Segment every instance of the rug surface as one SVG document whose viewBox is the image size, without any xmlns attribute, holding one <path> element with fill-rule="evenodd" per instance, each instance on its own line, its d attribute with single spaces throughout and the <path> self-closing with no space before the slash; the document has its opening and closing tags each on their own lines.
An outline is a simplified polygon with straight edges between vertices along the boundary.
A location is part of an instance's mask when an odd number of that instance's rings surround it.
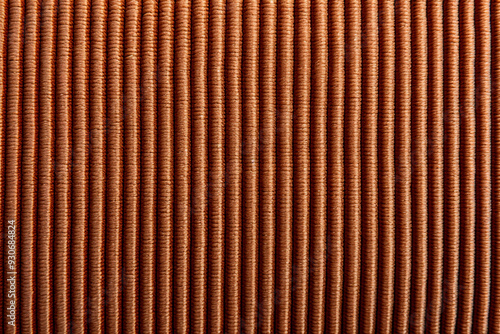
<svg viewBox="0 0 500 334">
<path fill-rule="evenodd" d="M 0 10 L 0 332 L 5 333 L 342 333 L 500 333 L 500 1 L 478 0 L 260 0 L 2 0 Z"/>
</svg>

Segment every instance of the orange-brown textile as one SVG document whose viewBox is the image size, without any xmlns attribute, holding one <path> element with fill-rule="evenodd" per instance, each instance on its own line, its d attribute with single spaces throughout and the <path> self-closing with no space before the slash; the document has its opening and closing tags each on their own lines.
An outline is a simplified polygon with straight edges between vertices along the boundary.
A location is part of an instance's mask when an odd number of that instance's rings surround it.
<svg viewBox="0 0 500 334">
<path fill-rule="evenodd" d="M 319 0 L 145 0 L 71 1 L 6 0 L 0 2 L 0 231 L 2 238 L 0 266 L 0 332 L 5 333 L 174 333 L 322 333 L 500 333 L 500 2 L 485 0 Z"/>
</svg>

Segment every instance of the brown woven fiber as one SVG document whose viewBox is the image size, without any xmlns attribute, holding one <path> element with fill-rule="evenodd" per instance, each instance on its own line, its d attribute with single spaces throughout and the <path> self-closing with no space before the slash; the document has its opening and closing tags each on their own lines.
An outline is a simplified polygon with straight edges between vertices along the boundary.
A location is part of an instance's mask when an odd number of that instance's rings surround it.
<svg viewBox="0 0 500 334">
<path fill-rule="evenodd" d="M 0 0 L 0 333 L 500 333 L 500 1 L 478 0 L 56 0 Z"/>
</svg>

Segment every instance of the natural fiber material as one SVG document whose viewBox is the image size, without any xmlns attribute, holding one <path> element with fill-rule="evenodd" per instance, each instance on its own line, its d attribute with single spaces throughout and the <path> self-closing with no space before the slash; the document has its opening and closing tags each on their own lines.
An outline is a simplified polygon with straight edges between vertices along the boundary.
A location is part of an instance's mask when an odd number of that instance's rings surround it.
<svg viewBox="0 0 500 334">
<path fill-rule="evenodd" d="M 2 244 L 0 267 L 0 333 L 256 333 L 393 333 L 500 333 L 500 2 L 484 0 L 368 0 L 296 1 L 244 0 L 108 0 L 13 0 L 0 2 L 0 208 Z"/>
</svg>

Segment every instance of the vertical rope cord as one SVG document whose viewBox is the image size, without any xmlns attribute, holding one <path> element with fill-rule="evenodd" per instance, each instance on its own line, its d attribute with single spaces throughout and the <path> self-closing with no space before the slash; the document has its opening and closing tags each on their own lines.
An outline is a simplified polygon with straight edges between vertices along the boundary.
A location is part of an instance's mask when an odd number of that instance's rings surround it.
<svg viewBox="0 0 500 334">
<path fill-rule="evenodd" d="M 345 248 L 344 259 L 344 285 L 342 331 L 347 332 L 356 332 L 358 328 L 360 282 L 361 236 L 361 176 L 360 172 L 361 166 L 360 136 L 361 106 L 361 68 L 362 64 L 361 53 L 361 0 L 351 0 L 345 4 L 346 26 L 346 51 L 345 58 L 346 62 L 345 97 L 345 105 L 346 109 L 344 131 L 344 141 L 345 163 L 344 167 L 345 187 L 344 197 L 345 205 L 345 217 L 344 244 Z"/>
<path fill-rule="evenodd" d="M 164 311 L 156 313 L 157 332 L 172 332 L 173 288 L 173 268 L 172 257 L 173 253 L 174 211 L 173 197 L 174 193 L 173 165 L 174 143 L 174 90 L 173 72 L 174 54 L 174 1 L 168 0 L 160 0 L 159 4 L 158 21 L 159 28 L 158 55 L 157 65 L 158 69 L 157 114 L 157 148 L 158 152 L 157 163 L 158 172 L 157 199 L 157 268 L 156 277 L 157 281 L 156 300 L 156 308 Z"/>
<path fill-rule="evenodd" d="M 395 288 L 393 328 L 394 332 L 405 331 L 408 326 L 410 310 L 411 278 L 411 162 L 411 71 L 412 67 L 411 60 L 411 10 L 410 3 L 403 1 L 396 1 L 396 8 L 396 31 L 396 76 L 395 137 L 395 169 L 396 213 L 396 247 Z"/>
<path fill-rule="evenodd" d="M 427 30 L 426 1 L 418 1 L 412 4 L 412 80 L 411 84 L 412 92 L 411 100 L 412 106 L 411 126 L 412 136 L 412 178 L 411 182 L 412 200 L 412 288 L 412 302 L 410 308 L 410 331 L 422 333 L 425 328 L 425 314 L 428 273 L 428 151 L 427 129 L 428 125 L 428 69 Z"/>
<path fill-rule="evenodd" d="M 276 331 L 287 333 L 291 332 L 292 288 L 292 263 L 293 237 L 292 233 L 293 225 L 293 106 L 294 40 L 294 7 L 292 1 L 278 1 L 277 41 L 277 139 L 277 198 L 276 209 L 277 213 L 276 268 Z"/>
<path fill-rule="evenodd" d="M 430 151 L 429 156 L 429 220 L 429 269 L 428 273 L 429 281 L 427 293 L 427 302 L 426 325 L 430 331 L 439 331 L 442 306 L 443 282 L 443 259 L 444 205 L 443 201 L 444 181 L 443 177 L 444 155 L 444 149 L 443 108 L 444 104 L 443 95 L 443 61 L 444 57 L 443 48 L 443 3 L 439 1 L 431 1 L 428 13 L 428 34 L 429 47 L 428 52 L 429 58 L 428 91 L 430 101 L 428 107 L 429 113 L 428 146 Z"/>
<path fill-rule="evenodd" d="M 105 243 L 106 253 L 106 283 L 107 299 L 105 319 L 106 331 L 113 332 L 120 332 L 122 328 L 122 256 L 123 238 L 122 234 L 123 228 L 123 186 L 122 182 L 124 174 L 123 163 L 124 158 L 123 149 L 123 116 L 124 112 L 123 91 L 124 80 L 123 76 L 124 6 L 124 0 L 109 2 L 108 8 L 107 47 L 107 79 L 106 83 L 107 109 L 106 161 L 107 165 L 106 173 L 107 177 L 106 200 L 106 239 Z"/>
<path fill-rule="evenodd" d="M 53 262 L 54 219 L 54 178 L 55 136 L 54 132 L 55 126 L 55 75 L 57 16 L 58 9 L 55 0 L 46 3 L 41 9 L 40 73 L 39 93 L 40 97 L 39 103 L 38 134 L 39 164 L 38 169 L 38 209 L 37 244 L 37 330 L 41 332 L 51 332 L 53 328 L 53 315 L 54 289 L 52 284 L 53 280 Z"/>
<path fill-rule="evenodd" d="M 175 12 L 174 77 L 174 91 L 175 97 L 174 114 L 175 138 L 174 169 L 175 173 L 174 178 L 175 201 L 174 242 L 174 331 L 181 333 L 187 333 L 189 329 L 189 300 L 190 294 L 189 287 L 190 263 L 189 259 L 190 243 L 190 215 L 191 156 L 190 152 L 191 138 L 190 132 L 191 128 L 190 79 L 191 36 L 190 31 L 190 8 L 191 2 L 187 0 L 182 2 L 176 2 Z"/>
<path fill-rule="evenodd" d="M 132 0 L 125 3 L 124 79 L 124 173 L 124 199 L 123 254 L 123 275 L 122 282 L 123 290 L 122 294 L 123 298 L 122 310 L 123 314 L 123 332 L 134 332 L 138 330 L 139 323 L 138 314 L 138 278 L 139 226 L 140 162 L 140 69 L 140 50 L 139 37 L 141 13 L 140 3 Z"/>
<path fill-rule="evenodd" d="M 100 332 L 104 330 L 104 322 L 105 306 L 104 302 L 105 294 L 104 270 L 105 236 L 105 217 L 106 161 L 106 138 L 106 100 L 105 79 L 106 59 L 105 55 L 106 41 L 107 2 L 92 2 L 91 25 L 90 61 L 91 70 L 90 89 L 90 118 L 89 122 L 90 142 L 90 192 L 89 215 L 89 257 L 89 290 L 88 294 L 89 302 L 89 332 Z"/>
<path fill-rule="evenodd" d="M 57 46 L 56 56 L 55 125 L 55 187 L 54 244 L 54 330 L 60 332 L 68 332 L 70 327 L 70 264 L 68 260 L 70 256 L 71 191 L 71 151 L 72 93 L 71 76 L 73 41 L 73 4 L 69 1 L 60 1 L 58 11 Z"/>
<path fill-rule="evenodd" d="M 211 293 L 208 296 L 208 330 L 212 332 L 221 332 L 223 328 L 224 270 L 225 231 L 224 198 L 225 180 L 224 176 L 225 164 L 225 125 L 224 121 L 225 107 L 224 61 L 225 37 L 225 1 L 213 1 L 210 7 L 209 18 L 209 65 L 208 69 L 209 89 L 209 198 L 209 273 L 208 288 Z"/>
<path fill-rule="evenodd" d="M 89 108 L 90 52 L 90 33 L 91 3 L 83 2 L 75 5 L 74 44 L 82 46 L 74 50 L 73 61 L 73 122 L 72 126 L 73 132 L 72 205 L 71 248 L 71 267 L 72 277 L 71 292 L 72 320 L 74 327 L 84 331 L 88 328 L 86 318 L 87 314 L 88 286 L 87 274 L 88 270 L 87 258 L 88 250 L 89 223 L 88 219 L 89 209 L 89 117 L 88 112 Z"/>
<path fill-rule="evenodd" d="M 156 217 L 157 213 L 156 209 L 157 183 L 156 173 L 157 169 L 156 163 L 157 147 L 156 139 L 157 119 L 157 87 L 156 80 L 157 62 L 158 1 L 143 1 L 142 8 L 141 41 L 141 195 L 140 262 L 140 332 L 155 332 L 155 326 L 155 269 Z"/>
<path fill-rule="evenodd" d="M 361 267 L 363 268 L 361 276 L 360 321 L 360 331 L 371 332 L 375 331 L 376 311 L 377 268 L 378 252 L 377 242 L 378 236 L 378 210 L 377 206 L 378 188 L 377 168 L 378 164 L 377 153 L 377 127 L 378 105 L 378 40 L 377 3 L 371 0 L 362 2 L 362 89 L 361 134 L 362 176 L 361 183 L 362 191 L 361 195 L 362 207 L 361 228 L 362 248 Z"/>
<path fill-rule="evenodd" d="M 310 1 L 306 0 L 295 2 L 294 14 L 295 24 L 295 38 L 294 42 L 295 50 L 294 86 L 293 133 L 294 168 L 293 173 L 294 180 L 293 189 L 294 210 L 293 233 L 294 242 L 293 247 L 293 275 L 292 294 L 293 298 L 292 311 L 292 331 L 297 332 L 307 332 L 308 306 L 309 248 L 310 208 L 310 123 L 311 45 Z"/>
<path fill-rule="evenodd" d="M 23 54 L 24 22 L 23 17 L 25 9 L 23 1 L 13 1 L 9 4 L 7 54 L 7 81 L 6 104 L 6 114 L 5 121 L 6 125 L 5 134 L 5 188 L 4 217 L 6 221 L 4 229 L 8 234 L 9 221 L 14 221 L 14 226 L 9 228 L 18 236 L 20 231 L 19 223 L 21 202 L 21 174 L 19 170 L 21 163 L 21 158 L 20 154 L 22 142 L 22 98 Z M 20 250 L 19 239 L 15 238 L 14 240 L 4 245 L 4 254 L 12 254 L 12 249 L 15 252 L 13 256 L 15 260 L 19 259 L 18 255 Z M 9 262 L 9 257 L 4 255 L 4 270 L 19 272 L 19 261 Z M 14 319 L 14 327 L 8 325 L 8 318 L 4 316 L 3 323 L 4 333 L 15 333 L 19 323 L 19 318 Z M 10 286 L 14 285 L 16 292 L 20 288 L 17 279 L 13 284 L 4 284 L 4 306 L 8 306 Z M 20 309 L 18 303 L 14 307 L 17 314 Z M 7 279 L 8 274 L 4 273 L 4 279 Z"/>
<path fill-rule="evenodd" d="M 276 1 L 263 1 L 261 5 L 260 26 L 260 68 L 259 72 L 260 82 L 259 92 L 260 98 L 260 110 L 259 119 L 260 123 L 259 134 L 260 141 L 259 174 L 260 179 L 259 192 L 260 223 L 259 228 L 259 252 L 260 258 L 259 275 L 259 320 L 260 330 L 264 332 L 274 332 L 274 294 L 275 283 L 274 279 L 275 267 L 275 207 L 276 199 L 275 195 L 276 177 L 275 173 L 276 167 L 275 149 L 276 145 L 276 56 Z"/>
<path fill-rule="evenodd" d="M 390 0 L 379 3 L 379 67 L 378 106 L 379 110 L 378 121 L 378 152 L 379 179 L 378 196 L 379 240 L 378 244 L 379 248 L 377 307 L 377 330 L 381 333 L 391 333 L 394 303 L 395 246 L 395 151 L 394 153 L 395 131 L 395 71 L 396 67 L 395 60 L 395 8 Z"/>
<path fill-rule="evenodd" d="M 443 145 L 444 133 L 443 123 L 444 119 L 443 72 L 443 61 L 444 57 L 443 46 L 443 1 L 428 1 L 428 18 L 427 22 L 428 40 L 428 113 L 428 199 L 429 203 L 428 214 L 428 271 L 427 304 L 425 314 L 426 327 L 428 332 L 439 332 L 440 327 L 443 287 L 443 273 L 444 205 L 443 201 L 444 187 L 444 158 L 444 149 Z"/>
<path fill-rule="evenodd" d="M 475 181 L 475 118 L 474 91 L 475 87 L 474 68 L 474 3 L 470 1 L 460 2 L 460 133 L 460 257 L 459 280 L 459 308 L 457 330 L 467 332 L 471 331 L 473 305 L 474 275 L 475 265 L 474 261 L 475 245 L 475 191 L 474 187 Z"/>
<path fill-rule="evenodd" d="M 460 218 L 459 207 L 460 203 L 459 182 L 459 86 L 459 52 L 458 1 L 445 1 L 444 44 L 445 59 L 444 64 L 444 92 L 445 96 L 444 107 L 445 112 L 444 119 L 444 129 L 445 133 L 444 144 L 444 164 L 445 192 L 444 196 L 445 208 L 444 272 L 443 285 L 443 314 L 441 324 L 441 330 L 445 333 L 454 333 L 457 313 L 458 271 L 459 266 L 458 261 L 459 254 Z"/>
<path fill-rule="evenodd" d="M 6 229 L 4 221 L 5 221 L 5 207 L 6 191 L 5 193 L 6 177 L 5 173 L 6 167 L 6 131 L 6 120 L 7 90 L 8 72 L 7 63 L 8 42 L 9 21 L 8 19 L 9 11 L 7 6 L 2 6 L 0 13 L 1 22 L 0 27 L 0 104 L 0 163 L 0 219 L 2 219 L 0 225 L 0 233 L 4 233 Z M 0 259 L 0 279 L 4 282 L 5 277 L 4 273 L 5 263 L 5 250 L 3 242 L 0 248 L 1 252 Z M 0 308 L 1 306 L 0 315 L 4 318 L 4 291 L 3 287 L 0 291 Z M 0 320 L 0 332 L 4 327 L 4 321 Z"/>
<path fill-rule="evenodd" d="M 206 297 L 207 257 L 206 253 L 207 245 L 207 169 L 208 165 L 207 156 L 208 147 L 207 124 L 208 115 L 207 110 L 207 73 L 208 11 L 208 2 L 201 1 L 192 3 L 192 80 L 191 84 L 192 90 L 192 190 L 192 245 L 191 304 L 191 331 L 198 333 L 206 332 Z"/>
<path fill-rule="evenodd" d="M 328 77 L 328 8 L 327 3 L 312 3 L 311 24 L 311 41 L 312 45 L 311 72 L 312 77 L 311 84 L 311 229 L 310 271 L 309 314 L 309 330 L 313 332 L 320 332 L 324 330 L 325 326 L 326 259 L 327 233 L 327 119 Z"/>
<path fill-rule="evenodd" d="M 327 270 L 326 331 L 340 333 L 342 322 L 343 280 L 344 256 L 344 160 L 345 78 L 345 6 L 344 1 L 337 0 L 329 3 L 329 55 L 328 102 L 327 119 L 328 123 L 327 132 L 328 167 L 327 178 L 328 197 L 327 258 Z"/>
<path fill-rule="evenodd" d="M 25 17 L 24 58 L 23 79 L 22 142 L 22 155 L 21 166 L 22 170 L 21 193 L 21 221 L 27 222 L 21 225 L 20 259 L 21 263 L 20 282 L 20 325 L 22 331 L 34 332 L 36 325 L 35 304 L 36 300 L 35 281 L 36 264 L 35 239 L 37 223 L 36 200 L 37 139 L 38 92 L 37 87 L 38 75 L 40 14 L 38 2 L 27 1 Z"/>
<path fill-rule="evenodd" d="M 491 184 L 492 180 L 491 157 L 492 152 L 491 121 L 491 38 L 490 3 L 485 1 L 475 1 L 475 36 L 476 42 L 475 69 L 476 85 L 475 96 L 476 118 L 476 203 L 476 224 L 475 228 L 476 240 L 476 255 L 475 259 L 476 267 L 474 301 L 474 313 L 473 332 L 487 332 L 491 284 L 491 225 L 492 193 Z"/>
<path fill-rule="evenodd" d="M 225 171 L 226 179 L 226 198 L 225 243 L 226 241 L 225 268 L 224 331 L 232 333 L 239 331 L 240 307 L 240 299 L 241 295 L 240 288 L 241 278 L 240 265 L 242 211 L 241 213 L 242 199 L 242 143 L 241 69 L 242 51 L 242 0 L 227 3 L 226 18 L 226 61 L 225 65 L 226 109 L 226 167 Z"/>
<path fill-rule="evenodd" d="M 492 97 L 491 95 L 492 109 L 491 113 L 492 119 L 492 202 L 492 240 L 491 238 L 492 246 L 491 297 L 489 325 L 489 331 L 500 331 L 500 312 L 494 312 L 500 305 L 500 112 L 500 87 L 492 83 L 500 78 L 500 4 L 495 2 L 491 4 L 491 29 L 492 35 L 491 39 L 492 43 L 491 53 Z"/>
<path fill-rule="evenodd" d="M 243 173 L 243 199 L 242 216 L 243 220 L 242 241 L 243 260 L 242 265 L 242 321 L 241 327 L 248 332 L 255 331 L 258 323 L 259 305 L 258 285 L 259 279 L 259 231 L 259 202 L 258 194 L 259 184 L 259 75 L 259 1 L 245 1 L 243 9 L 243 32 L 242 79 L 242 98 L 243 128 L 242 133 L 243 149 L 242 153 Z M 265 27 L 268 29 L 273 27 Z"/>
</svg>

